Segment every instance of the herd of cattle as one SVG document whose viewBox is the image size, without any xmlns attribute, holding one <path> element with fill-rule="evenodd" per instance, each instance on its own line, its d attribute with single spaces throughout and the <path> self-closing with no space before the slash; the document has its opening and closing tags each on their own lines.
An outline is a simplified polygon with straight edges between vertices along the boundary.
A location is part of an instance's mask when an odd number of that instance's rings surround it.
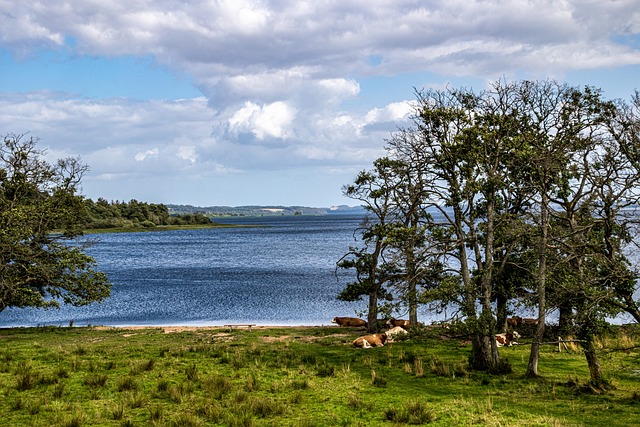
<svg viewBox="0 0 640 427">
<path fill-rule="evenodd" d="M 353 346 L 357 348 L 368 348 L 384 346 L 385 343 L 400 335 L 407 334 L 411 324 L 409 320 L 396 319 L 391 319 L 387 320 L 386 325 L 389 329 L 383 333 L 378 333 L 361 336 L 356 339 L 352 342 Z M 537 319 L 530 319 L 518 317 L 506 318 L 506 326 L 507 332 L 495 335 L 496 345 L 499 347 L 517 345 L 517 340 L 522 336 L 514 329 L 523 325 L 537 325 Z M 368 327 L 367 322 L 359 318 L 347 317 L 336 317 L 331 321 L 341 327 Z"/>
</svg>

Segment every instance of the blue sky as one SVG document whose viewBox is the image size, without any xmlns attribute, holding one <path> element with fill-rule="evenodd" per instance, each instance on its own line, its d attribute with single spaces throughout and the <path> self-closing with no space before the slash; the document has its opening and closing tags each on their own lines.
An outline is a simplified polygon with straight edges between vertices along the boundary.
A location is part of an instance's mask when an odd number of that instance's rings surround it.
<svg viewBox="0 0 640 427">
<path fill-rule="evenodd" d="M 415 88 L 467 87 L 479 90 L 497 79 L 554 79 L 576 85 L 592 85 L 603 89 L 606 97 L 628 99 L 640 85 L 640 11 L 635 0 L 511 0 L 461 0 L 299 1 L 217 0 L 148 2 L 143 0 L 40 2 L 0 2 L 0 134 L 25 133 L 39 137 L 51 160 L 78 155 L 91 169 L 83 181 L 83 192 L 87 197 L 199 205 L 245 205 L 249 204 L 325 206 L 355 203 L 343 197 L 340 189 L 384 152 L 384 140 L 396 129 L 407 125 Z"/>
</svg>

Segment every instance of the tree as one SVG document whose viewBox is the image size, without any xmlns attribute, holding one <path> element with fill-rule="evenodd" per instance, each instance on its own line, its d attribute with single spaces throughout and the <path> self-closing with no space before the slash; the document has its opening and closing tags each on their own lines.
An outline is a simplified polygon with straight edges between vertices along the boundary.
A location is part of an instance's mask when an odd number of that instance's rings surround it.
<svg viewBox="0 0 640 427">
<path fill-rule="evenodd" d="M 427 228 L 430 236 L 439 242 L 442 256 L 456 261 L 449 263 L 450 268 L 455 269 L 461 284 L 459 301 L 462 312 L 472 333 L 472 346 L 471 365 L 478 369 L 495 370 L 502 367 L 495 341 L 496 323 L 491 303 L 495 281 L 496 268 L 494 261 L 501 247 L 497 246 L 497 232 L 510 217 L 511 199 L 506 197 L 513 186 L 508 172 L 510 155 L 518 143 L 519 119 L 517 106 L 513 102 L 515 90 L 496 84 L 492 90 L 478 94 L 466 89 L 418 93 L 418 108 L 415 116 L 416 138 L 394 139 L 392 149 L 404 159 L 418 159 L 422 164 L 420 169 L 425 176 L 421 180 L 423 211 L 434 211 L 439 213 L 437 221 L 427 218 Z M 476 301 L 480 301 L 480 313 L 477 312 Z"/>
<path fill-rule="evenodd" d="M 385 299 L 389 295 L 385 287 L 395 273 L 391 264 L 385 262 L 385 252 L 388 246 L 389 233 L 394 225 L 392 206 L 393 189 L 399 182 L 395 173 L 397 169 L 397 162 L 386 158 L 375 160 L 373 171 L 361 171 L 353 184 L 346 186 L 343 190 L 346 196 L 364 203 L 369 214 L 363 221 L 359 230 L 362 247 L 350 247 L 349 251 L 338 263 L 338 267 L 346 269 L 354 269 L 356 276 L 355 281 L 348 283 L 343 291 L 338 295 L 338 299 L 346 301 L 353 301 L 360 300 L 365 295 L 368 299 L 367 321 L 369 332 L 377 332 L 378 328 L 377 323 L 380 301 Z"/>
<path fill-rule="evenodd" d="M 59 307 L 60 303 L 83 305 L 101 301 L 110 296 L 110 285 L 105 274 L 95 270 L 95 260 L 83 252 L 83 245 L 73 239 L 82 233 L 82 222 L 86 215 L 84 199 L 75 193 L 87 168 L 76 158 L 59 159 L 56 164 L 50 164 L 43 159 L 44 152 L 37 149 L 38 138 L 10 134 L 3 137 L 3 142 L 0 148 L 0 312 L 8 307 L 35 307 L 42 308 Z"/>
</svg>

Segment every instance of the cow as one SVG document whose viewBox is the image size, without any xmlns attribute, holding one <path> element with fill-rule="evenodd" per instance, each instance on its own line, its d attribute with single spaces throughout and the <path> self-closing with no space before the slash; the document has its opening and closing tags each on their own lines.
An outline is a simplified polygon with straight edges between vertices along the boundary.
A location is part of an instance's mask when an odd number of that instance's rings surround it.
<svg viewBox="0 0 640 427">
<path fill-rule="evenodd" d="M 407 330 L 411 325 L 409 320 L 398 319 L 390 318 L 385 324 L 389 327 L 401 327 Z"/>
<path fill-rule="evenodd" d="M 343 327 L 367 327 L 367 322 L 363 320 L 358 318 L 344 317 L 334 317 L 334 318 L 331 323 L 336 323 L 338 326 Z"/>
<path fill-rule="evenodd" d="M 508 329 L 514 329 L 519 327 L 522 325 L 534 326 L 538 324 L 538 319 L 532 318 L 523 318 L 518 316 L 514 316 L 506 319 L 506 324 Z"/>
<path fill-rule="evenodd" d="M 408 334 L 408 332 L 400 326 L 396 326 L 391 329 L 386 331 L 385 333 L 389 340 L 391 340 L 397 336 L 400 335 Z"/>
<path fill-rule="evenodd" d="M 519 344 L 515 341 L 520 338 L 520 334 L 516 331 L 512 333 L 506 333 L 496 334 L 495 337 L 497 347 L 510 346 Z"/>
<path fill-rule="evenodd" d="M 512 330 L 518 327 L 522 324 L 522 318 L 518 316 L 514 316 L 516 317 L 510 317 L 506 319 L 506 324 L 508 329 L 512 329 Z"/>
<path fill-rule="evenodd" d="M 369 348 L 383 346 L 387 340 L 387 335 L 384 333 L 378 333 L 374 334 L 362 336 L 353 341 L 353 346 L 357 348 Z"/>
</svg>

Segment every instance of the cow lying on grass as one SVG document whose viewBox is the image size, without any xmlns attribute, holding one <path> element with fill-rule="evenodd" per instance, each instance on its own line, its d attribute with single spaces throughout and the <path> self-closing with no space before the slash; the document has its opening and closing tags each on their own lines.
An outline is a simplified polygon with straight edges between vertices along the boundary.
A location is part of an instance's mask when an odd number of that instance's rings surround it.
<svg viewBox="0 0 640 427">
<path fill-rule="evenodd" d="M 363 320 L 358 318 L 346 317 L 334 317 L 331 323 L 335 323 L 341 327 L 367 327 L 367 322 Z"/>
<path fill-rule="evenodd" d="M 383 346 L 387 342 L 391 342 L 393 338 L 399 335 L 403 335 L 409 333 L 401 327 L 395 327 L 383 333 L 380 333 L 362 336 L 353 341 L 353 346 L 357 348 L 366 348 L 379 347 Z"/>
<path fill-rule="evenodd" d="M 397 326 L 385 332 L 385 333 L 390 341 L 391 340 L 396 337 L 400 335 L 404 335 L 409 333 L 405 330 L 405 329 L 399 326 Z"/>
<path fill-rule="evenodd" d="M 411 325 L 409 320 L 390 318 L 386 323 L 387 326 L 391 328 L 397 327 L 401 327 L 407 330 L 409 329 Z"/>
<path fill-rule="evenodd" d="M 357 348 L 366 348 L 379 347 L 383 346 L 387 340 L 387 335 L 384 333 L 378 333 L 374 334 L 362 336 L 353 341 L 353 346 Z"/>
<path fill-rule="evenodd" d="M 498 347 L 517 345 L 519 344 L 515 341 L 520 338 L 520 334 L 516 330 L 512 333 L 503 333 L 495 335 L 496 342 Z"/>
</svg>

